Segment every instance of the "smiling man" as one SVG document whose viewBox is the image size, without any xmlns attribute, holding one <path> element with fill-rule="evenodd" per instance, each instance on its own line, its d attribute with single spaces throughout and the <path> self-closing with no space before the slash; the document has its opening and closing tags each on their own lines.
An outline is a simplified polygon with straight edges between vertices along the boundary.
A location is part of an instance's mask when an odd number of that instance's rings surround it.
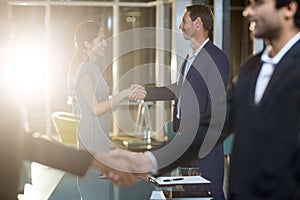
<svg viewBox="0 0 300 200">
<path fill-rule="evenodd" d="M 233 123 L 235 138 L 233 148 L 230 172 L 229 195 L 229 200 L 300 200 L 300 194 L 300 80 L 300 28 L 300 15 L 299 0 L 252 0 L 242 14 L 250 20 L 250 29 L 255 37 L 264 39 L 266 47 L 263 51 L 249 59 L 242 67 L 232 94 L 231 103 L 231 117 L 229 121 Z"/>
<path fill-rule="evenodd" d="M 177 82 L 163 87 L 156 87 L 146 86 L 146 90 L 147 94 L 144 100 L 175 100 L 173 111 L 173 130 L 178 133 L 165 148 L 165 150 L 154 151 L 153 154 L 158 163 L 158 169 L 161 174 L 179 166 L 196 167 L 200 169 L 200 174 L 212 182 L 206 188 L 211 194 L 215 200 L 225 200 L 223 189 L 224 165 L 223 143 L 205 142 L 206 137 L 212 135 L 210 131 L 212 124 L 221 124 L 221 120 L 215 121 L 215 115 L 222 115 L 222 113 L 215 111 L 215 99 L 221 100 L 225 93 L 229 72 L 229 62 L 224 52 L 215 45 L 210 39 L 213 28 L 213 14 L 211 10 L 208 6 L 199 4 L 186 7 L 180 26 L 184 39 L 190 42 L 191 49 L 181 67 L 179 77 Z M 201 147 L 209 146 L 212 148 L 204 155 L 200 155 Z M 203 185 L 198 188 L 194 187 L 193 190 L 200 190 L 205 188 Z M 222 133 L 214 130 L 219 134 L 216 138 Z"/>
</svg>

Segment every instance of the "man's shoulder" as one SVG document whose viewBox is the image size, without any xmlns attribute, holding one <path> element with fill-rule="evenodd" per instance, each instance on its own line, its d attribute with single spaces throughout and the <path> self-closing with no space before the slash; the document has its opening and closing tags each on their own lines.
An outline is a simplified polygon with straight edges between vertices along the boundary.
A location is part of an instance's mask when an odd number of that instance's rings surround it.
<svg viewBox="0 0 300 200">
<path fill-rule="evenodd" d="M 244 63 L 243 66 L 246 65 L 252 65 L 256 63 L 256 64 L 260 62 L 261 62 L 260 59 L 263 51 L 260 52 L 254 55 L 250 55 L 246 58 Z"/>
<path fill-rule="evenodd" d="M 240 69 L 239 76 L 245 76 L 243 75 L 249 76 L 250 73 L 257 73 L 258 68 L 261 66 L 261 59 L 260 59 L 262 52 L 259 53 L 254 55 L 252 55 L 245 59 L 245 60 L 242 65 Z"/>
<path fill-rule="evenodd" d="M 206 45 L 203 47 L 207 52 L 210 55 L 214 55 L 223 57 L 227 58 L 227 57 L 224 51 L 212 42 L 210 41 L 208 41 Z"/>
<path fill-rule="evenodd" d="M 287 53 L 289 57 L 291 54 L 292 56 L 296 55 L 298 61 L 300 57 L 299 54 L 300 56 L 300 40 L 298 40 L 291 48 L 289 52 Z"/>
<path fill-rule="evenodd" d="M 223 53 L 222 49 L 215 44 L 211 41 L 209 40 L 204 46 L 205 49 L 210 49 L 218 51 L 222 51 Z"/>
</svg>

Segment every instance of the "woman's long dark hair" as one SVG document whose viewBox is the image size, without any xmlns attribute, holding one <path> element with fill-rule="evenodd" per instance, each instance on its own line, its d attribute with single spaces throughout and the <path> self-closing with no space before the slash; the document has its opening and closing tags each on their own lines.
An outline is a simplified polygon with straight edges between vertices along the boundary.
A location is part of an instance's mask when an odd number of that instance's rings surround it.
<svg viewBox="0 0 300 200">
<path fill-rule="evenodd" d="M 80 64 L 84 62 L 84 61 L 87 57 L 85 45 L 84 43 L 87 41 L 92 43 L 93 41 L 98 35 L 101 27 L 99 23 L 95 21 L 84 21 L 77 26 L 74 37 L 75 47 L 76 49 L 71 61 L 71 63 L 69 67 L 68 76 L 68 88 L 70 92 L 73 92 L 74 83 L 74 79 L 77 71 Z"/>
</svg>

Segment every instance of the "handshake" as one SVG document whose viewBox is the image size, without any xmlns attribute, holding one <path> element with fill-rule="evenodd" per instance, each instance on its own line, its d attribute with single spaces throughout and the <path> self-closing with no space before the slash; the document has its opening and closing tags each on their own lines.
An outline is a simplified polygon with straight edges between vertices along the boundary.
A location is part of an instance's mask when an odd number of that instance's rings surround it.
<svg viewBox="0 0 300 200">
<path fill-rule="evenodd" d="M 146 92 L 145 87 L 137 84 L 133 84 L 126 90 L 128 90 L 127 93 L 127 97 L 131 100 L 135 101 L 139 101 L 144 100 L 144 99 L 146 96 Z"/>
<path fill-rule="evenodd" d="M 114 182 L 115 185 L 122 186 L 127 186 L 132 184 L 138 180 L 142 178 L 146 178 L 148 173 L 151 172 L 154 168 L 152 161 L 149 156 L 145 153 L 137 153 L 118 149 L 109 152 L 103 153 L 98 153 L 94 155 L 94 159 L 91 166 L 98 168 L 102 173 L 106 175 L 107 178 Z M 134 101 L 139 101 L 143 100 L 146 96 L 146 92 L 145 87 L 137 84 L 132 84 L 129 88 L 122 90 L 120 93 L 121 98 L 127 98 Z"/>
<path fill-rule="evenodd" d="M 144 153 L 136 153 L 118 149 L 105 153 L 97 153 L 94 155 L 94 159 L 92 163 L 92 166 L 99 169 L 109 179 L 117 186 L 128 186 L 143 178 L 147 178 L 147 175 L 155 168 L 149 156 Z"/>
</svg>

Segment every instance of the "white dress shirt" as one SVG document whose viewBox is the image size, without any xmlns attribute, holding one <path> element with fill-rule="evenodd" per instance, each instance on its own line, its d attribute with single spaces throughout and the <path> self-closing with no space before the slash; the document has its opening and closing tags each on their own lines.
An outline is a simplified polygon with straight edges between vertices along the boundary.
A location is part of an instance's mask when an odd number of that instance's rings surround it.
<svg viewBox="0 0 300 200">
<path fill-rule="evenodd" d="M 260 72 L 257 79 L 255 90 L 254 102 L 257 104 L 260 102 L 264 94 L 268 84 L 270 80 L 276 66 L 282 58 L 287 52 L 300 38 L 300 33 L 299 31 L 292 39 L 286 43 L 282 49 L 272 58 L 269 55 L 270 51 L 268 47 L 266 48 L 265 49 L 261 57 L 261 61 L 263 62 Z"/>
</svg>

